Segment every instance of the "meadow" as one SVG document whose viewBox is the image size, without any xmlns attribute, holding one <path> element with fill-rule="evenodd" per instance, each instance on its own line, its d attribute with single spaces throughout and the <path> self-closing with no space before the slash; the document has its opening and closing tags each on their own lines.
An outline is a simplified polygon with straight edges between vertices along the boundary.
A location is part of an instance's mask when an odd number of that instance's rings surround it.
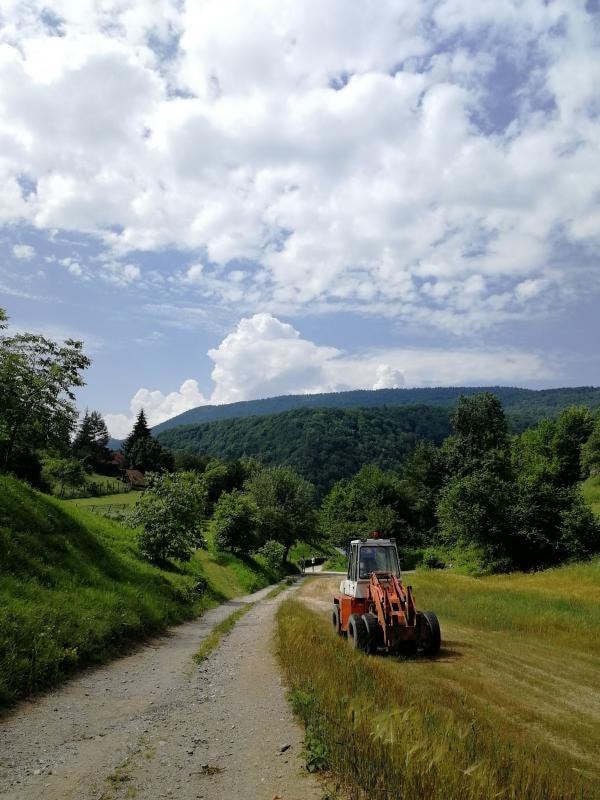
<svg viewBox="0 0 600 800">
<path fill-rule="evenodd" d="M 484 800 L 494 797 L 515 800 L 571 800 L 600 797 L 600 561 L 529 574 L 501 575 L 478 579 L 440 571 L 419 571 L 410 576 L 420 608 L 435 610 L 442 624 L 443 647 L 439 657 L 431 660 L 368 656 L 354 651 L 330 630 L 329 611 L 337 579 L 317 578 L 281 607 L 278 618 L 278 652 L 287 677 L 292 703 L 307 726 L 307 763 L 330 771 L 340 788 L 340 797 Z"/>
<path fill-rule="evenodd" d="M 222 601 L 269 585 L 281 577 L 258 557 L 242 560 L 212 548 L 196 552 L 189 563 L 174 563 L 170 569 L 159 569 L 140 557 L 134 530 L 69 503 L 44 495 L 11 478 L 0 476 L 0 707 L 57 682 L 76 669 L 105 660 L 135 641 L 189 618 Z"/>
</svg>

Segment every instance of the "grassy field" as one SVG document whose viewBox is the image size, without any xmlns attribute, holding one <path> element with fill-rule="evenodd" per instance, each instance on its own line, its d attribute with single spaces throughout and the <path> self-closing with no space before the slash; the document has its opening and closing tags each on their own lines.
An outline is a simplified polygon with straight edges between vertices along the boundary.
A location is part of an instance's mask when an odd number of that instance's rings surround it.
<svg viewBox="0 0 600 800">
<path fill-rule="evenodd" d="M 77 498 L 63 501 L 76 507 L 86 508 L 92 506 L 125 505 L 129 506 L 135 504 L 141 495 L 141 492 L 133 490 L 134 491 L 105 495 L 98 497 L 93 497 Z"/>
<path fill-rule="evenodd" d="M 587 501 L 590 503 L 595 513 L 600 516 L 600 476 L 595 476 L 587 479 L 582 485 L 582 492 Z"/>
<path fill-rule="evenodd" d="M 43 687 L 52 685 L 74 670 L 110 657 L 130 642 L 188 618 L 221 601 L 273 583 L 280 577 L 258 559 L 242 560 L 212 551 L 198 551 L 188 564 L 175 564 L 172 570 L 160 570 L 139 557 L 134 531 L 69 503 L 40 494 L 15 479 L 0 476 L 0 698 L 2 706 Z M 194 590 L 201 581 L 202 591 Z"/>
<path fill-rule="evenodd" d="M 419 607 L 437 612 L 442 625 L 443 649 L 436 660 L 369 657 L 353 651 L 330 631 L 329 610 L 336 579 L 320 578 L 305 586 L 296 600 L 287 601 L 278 612 L 278 646 L 294 705 L 307 724 L 308 761 L 331 770 L 353 797 L 482 800 L 495 797 L 516 800 L 570 800 L 600 797 L 600 561 L 529 575 L 517 574 L 476 579 L 443 572 L 419 572 L 411 576 Z"/>
</svg>

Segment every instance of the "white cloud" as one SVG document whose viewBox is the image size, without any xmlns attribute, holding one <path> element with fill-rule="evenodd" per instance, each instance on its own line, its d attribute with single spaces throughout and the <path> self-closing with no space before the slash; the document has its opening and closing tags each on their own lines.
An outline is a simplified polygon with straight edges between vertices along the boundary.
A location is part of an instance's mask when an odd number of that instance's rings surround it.
<svg viewBox="0 0 600 800">
<path fill-rule="evenodd" d="M 17 244 L 12 247 L 12 252 L 14 257 L 21 260 L 29 261 L 33 259 L 36 254 L 36 250 L 33 246 L 24 244 Z"/>
<path fill-rule="evenodd" d="M 158 390 L 149 390 L 141 387 L 132 398 L 130 404 L 130 414 L 105 414 L 105 420 L 112 436 L 116 438 L 125 438 L 131 431 L 137 414 L 143 408 L 150 426 L 155 425 L 187 410 L 204 404 L 208 402 L 200 390 L 196 380 L 188 379 L 183 382 L 178 390 L 165 395 L 164 393 Z"/>
<path fill-rule="evenodd" d="M 293 326 L 263 312 L 241 320 L 233 331 L 225 337 L 217 348 L 209 350 L 208 354 L 214 363 L 212 374 L 214 389 L 210 398 L 204 396 L 195 380 L 186 380 L 178 391 L 166 395 L 156 390 L 140 389 L 131 400 L 130 415 L 106 414 L 106 421 L 113 436 L 122 437 L 130 431 L 136 415 L 143 406 L 151 426 L 193 407 L 210 403 L 226 403 L 285 394 L 303 394 L 354 389 L 372 389 L 418 386 L 519 384 L 525 374 L 530 382 L 554 378 L 555 366 L 535 353 L 515 349 L 469 348 L 444 349 L 380 348 L 352 354 L 302 338 Z"/>
<path fill-rule="evenodd" d="M 173 246 L 192 250 L 194 265 L 166 284 L 165 294 L 185 289 L 200 299 L 250 313 L 258 310 L 289 314 L 347 309 L 465 333 L 557 306 L 586 285 L 600 249 L 597 221 L 599 124 L 597 86 L 600 73 L 599 33 L 583 2 L 531 0 L 474 3 L 463 0 L 355 0 L 288 0 L 207 0 L 203 3 L 58 0 L 52 4 L 53 21 L 44 0 L 17 3 L 0 0 L 0 223 L 28 222 L 44 229 L 59 228 L 96 234 L 126 266 L 97 273 L 120 286 L 139 281 L 127 253 Z M 516 86 L 502 96 L 493 75 L 505 65 Z M 494 122 L 495 103 L 507 117 L 504 123 Z M 586 245 L 587 262 L 574 253 L 578 244 Z M 557 233 L 565 240 L 557 259 Z M 35 189 L 21 192 L 23 178 Z"/>
</svg>

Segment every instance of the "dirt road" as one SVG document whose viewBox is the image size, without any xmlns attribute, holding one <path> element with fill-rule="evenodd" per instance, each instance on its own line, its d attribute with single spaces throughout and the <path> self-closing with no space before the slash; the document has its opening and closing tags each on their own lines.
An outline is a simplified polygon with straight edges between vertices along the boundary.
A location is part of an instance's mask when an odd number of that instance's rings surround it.
<svg viewBox="0 0 600 800">
<path fill-rule="evenodd" d="M 273 599 L 264 599 L 268 589 L 208 611 L 202 618 L 178 627 L 139 650 L 104 667 L 83 674 L 55 692 L 22 706 L 0 720 L 0 797 L 4 800 L 117 800 L 121 798 L 204 800 L 317 800 L 322 793 L 316 780 L 304 771 L 301 756 L 303 732 L 291 715 L 272 648 L 275 609 L 289 591 Z M 200 667 L 191 658 L 208 632 L 242 603 L 260 600 Z"/>
</svg>

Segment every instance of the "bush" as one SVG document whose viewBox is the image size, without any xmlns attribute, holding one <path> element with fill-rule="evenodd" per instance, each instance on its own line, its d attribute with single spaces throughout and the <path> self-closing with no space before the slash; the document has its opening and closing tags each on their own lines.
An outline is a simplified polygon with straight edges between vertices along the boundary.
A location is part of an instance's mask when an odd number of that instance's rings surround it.
<svg viewBox="0 0 600 800">
<path fill-rule="evenodd" d="M 282 564 L 285 556 L 286 548 L 280 542 L 273 540 L 269 540 L 260 548 L 259 552 L 265 559 L 268 565 L 273 569 L 279 568 Z"/>
<path fill-rule="evenodd" d="M 215 542 L 218 548 L 247 553 L 256 549 L 258 542 L 258 531 L 260 520 L 258 509 L 251 497 L 237 490 L 222 493 L 215 507 L 214 521 Z"/>
<path fill-rule="evenodd" d="M 422 557 L 421 566 L 427 569 L 444 569 L 446 565 L 444 560 L 439 555 L 435 549 L 430 547 L 425 549 Z"/>
<path fill-rule="evenodd" d="M 189 560 L 194 549 L 206 546 L 202 528 L 206 515 L 206 491 L 199 477 L 194 473 L 177 473 L 175 474 L 150 474 L 146 476 L 147 488 L 135 506 L 129 517 L 130 525 L 143 527 L 137 538 L 141 551 L 151 561 L 164 565 L 169 557 L 185 561 Z"/>
</svg>

